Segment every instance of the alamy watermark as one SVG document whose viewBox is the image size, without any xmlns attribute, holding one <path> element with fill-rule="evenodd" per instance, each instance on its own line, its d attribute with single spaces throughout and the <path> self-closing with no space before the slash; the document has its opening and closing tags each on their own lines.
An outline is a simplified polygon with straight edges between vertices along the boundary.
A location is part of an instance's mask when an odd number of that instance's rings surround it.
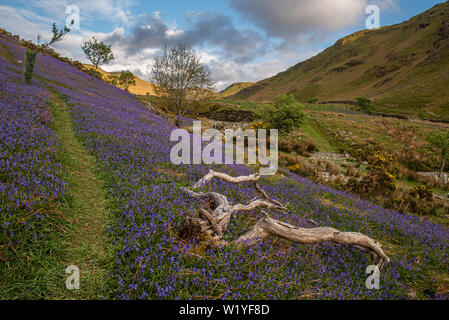
<svg viewBox="0 0 449 320">
<path fill-rule="evenodd" d="M 370 274 L 369 275 L 366 280 L 365 284 L 367 289 L 372 290 L 374 289 L 379 290 L 380 288 L 380 270 L 378 266 L 374 265 L 371 265 L 366 268 L 366 274 Z"/>
<path fill-rule="evenodd" d="M 77 266 L 73 265 L 69 265 L 66 269 L 65 272 L 70 275 L 66 278 L 65 284 L 67 289 L 70 290 L 79 290 L 80 288 L 80 270 Z"/>
<path fill-rule="evenodd" d="M 262 175 L 272 175 L 276 174 L 278 167 L 278 129 L 269 129 L 269 153 L 267 149 L 267 129 L 254 129 L 240 130 L 226 129 L 224 135 L 219 131 L 215 129 L 207 129 L 202 134 L 201 121 L 193 121 L 193 136 L 186 129 L 177 129 L 173 130 L 170 136 L 170 141 L 179 143 L 172 147 L 170 154 L 170 159 L 172 163 L 176 165 L 183 164 L 239 164 L 262 165 L 258 172 Z M 209 142 L 208 144 L 203 147 L 203 142 Z M 247 147 L 244 146 L 247 141 Z"/>
<path fill-rule="evenodd" d="M 68 7 L 67 5 L 65 12 L 69 16 L 66 18 L 65 25 L 66 27 L 72 30 L 79 30 L 80 28 L 80 11 L 78 6 L 76 5 L 69 5 Z"/>
<path fill-rule="evenodd" d="M 365 14 L 369 15 L 366 20 L 366 28 L 369 29 L 376 29 L 380 28 L 380 8 L 376 5 L 371 5 L 366 7 Z"/>
</svg>

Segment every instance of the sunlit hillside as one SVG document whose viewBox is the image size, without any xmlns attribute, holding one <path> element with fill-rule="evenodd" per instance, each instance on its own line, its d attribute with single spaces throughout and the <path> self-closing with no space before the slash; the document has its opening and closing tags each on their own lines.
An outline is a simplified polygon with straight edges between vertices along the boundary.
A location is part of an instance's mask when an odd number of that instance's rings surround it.
<svg viewBox="0 0 449 320">
<path fill-rule="evenodd" d="M 444 2 L 403 23 L 374 30 L 363 30 L 339 40 L 331 47 L 314 57 L 298 64 L 275 76 L 258 82 L 248 88 L 244 88 L 232 97 L 236 100 L 263 101 L 272 101 L 275 96 L 284 93 L 293 93 L 302 103 L 314 98 L 320 101 L 343 101 L 352 100 L 357 97 L 368 97 L 375 101 L 376 111 L 404 114 L 416 117 L 449 119 L 449 99 L 447 87 L 449 77 L 449 2 Z"/>
<path fill-rule="evenodd" d="M 128 90 L 130 93 L 138 95 L 154 95 L 154 91 L 153 84 L 149 82 L 142 79 L 136 75 L 134 75 L 136 83 L 135 85 L 129 87 Z M 108 79 L 108 77 L 115 74 L 119 74 L 118 72 L 114 73 L 115 72 L 111 73 L 107 72 L 101 68 L 98 68 L 97 71 L 99 72 L 103 75 L 104 79 Z M 89 69 L 93 68 L 91 67 L 93 66 L 85 64 L 84 66 L 88 69 Z M 119 84 L 118 87 L 120 87 Z"/>
</svg>

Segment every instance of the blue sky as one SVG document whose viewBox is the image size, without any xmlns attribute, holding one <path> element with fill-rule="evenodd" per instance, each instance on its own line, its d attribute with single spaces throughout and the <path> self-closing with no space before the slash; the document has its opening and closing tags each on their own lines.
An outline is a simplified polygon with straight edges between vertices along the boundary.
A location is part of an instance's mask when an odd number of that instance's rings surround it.
<svg viewBox="0 0 449 320">
<path fill-rule="evenodd" d="M 15 34 L 35 41 L 38 34 L 48 38 L 51 24 L 55 22 L 61 27 L 67 18 L 66 7 L 75 4 L 80 10 L 80 29 L 72 31 L 63 42 L 57 44 L 56 50 L 63 55 L 85 62 L 80 45 L 94 35 L 112 45 L 116 60 L 103 68 L 109 71 L 131 70 L 146 80 L 150 80 L 152 62 L 163 44 L 171 45 L 181 41 L 190 43 L 201 57 L 203 62 L 209 65 L 216 80 L 218 91 L 236 81 L 257 81 L 282 71 L 291 66 L 320 52 L 342 37 L 359 30 L 365 29 L 365 7 L 374 4 L 380 8 L 380 26 L 399 23 L 444 1 L 428 0 L 207 0 L 175 0 L 153 1 L 123 0 L 1 0 L 0 5 L 0 26 Z"/>
</svg>

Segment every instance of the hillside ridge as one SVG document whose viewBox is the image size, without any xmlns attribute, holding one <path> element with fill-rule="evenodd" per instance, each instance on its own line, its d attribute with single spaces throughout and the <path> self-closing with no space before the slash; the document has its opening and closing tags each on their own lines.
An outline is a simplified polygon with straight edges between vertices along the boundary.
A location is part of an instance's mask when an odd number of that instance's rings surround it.
<svg viewBox="0 0 449 320">
<path fill-rule="evenodd" d="M 293 93 L 301 103 L 317 97 L 320 101 L 337 100 L 352 100 L 360 95 L 374 100 L 377 111 L 398 113 L 419 116 L 449 119 L 449 98 L 446 88 L 449 77 L 449 1 L 437 5 L 405 22 L 372 30 L 361 30 L 339 40 L 332 46 L 306 61 L 301 62 L 274 76 L 260 81 L 249 87 L 243 89 L 229 98 L 233 100 L 272 101 L 278 94 Z"/>
</svg>

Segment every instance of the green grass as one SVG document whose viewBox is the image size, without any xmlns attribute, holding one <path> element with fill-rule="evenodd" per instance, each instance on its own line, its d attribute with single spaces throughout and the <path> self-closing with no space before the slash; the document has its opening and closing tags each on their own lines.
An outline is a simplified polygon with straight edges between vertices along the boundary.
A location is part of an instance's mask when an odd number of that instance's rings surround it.
<svg viewBox="0 0 449 320">
<path fill-rule="evenodd" d="M 106 228 L 112 218 L 108 213 L 106 199 L 101 180 L 99 180 L 96 162 L 76 137 L 73 129 L 68 107 L 61 98 L 53 94 L 52 113 L 55 119 L 55 127 L 57 135 L 61 143 L 61 157 L 69 172 L 66 178 L 68 183 L 68 192 L 71 196 L 68 206 L 71 212 L 67 216 L 69 231 L 63 238 L 64 258 L 61 262 L 63 268 L 69 265 L 77 265 L 80 269 L 81 279 L 79 291 L 68 291 L 65 287 L 57 289 L 55 295 L 65 298 L 92 299 L 99 298 L 108 294 L 106 283 L 106 272 L 111 268 L 113 257 L 113 249 L 106 236 Z"/>
<path fill-rule="evenodd" d="M 329 112 L 344 113 L 349 111 L 353 111 L 354 107 L 350 106 L 334 104 L 313 104 L 305 103 L 304 106 L 306 111 L 325 112 Z"/>
<path fill-rule="evenodd" d="M 301 131 L 305 134 L 314 142 L 320 152 L 329 152 L 333 153 L 338 151 L 326 138 L 325 136 L 321 134 L 317 128 L 309 121 L 308 121 L 301 127 Z"/>
<path fill-rule="evenodd" d="M 332 46 L 306 61 L 301 62 L 274 76 L 257 82 L 250 90 L 244 90 L 231 97 L 235 99 L 258 101 L 272 101 L 278 94 L 293 93 L 301 103 L 315 97 L 321 101 L 332 100 L 352 100 L 358 96 L 370 97 L 375 101 L 374 111 L 407 115 L 414 118 L 423 112 L 426 118 L 449 119 L 449 97 L 446 93 L 449 58 L 447 42 L 443 35 L 442 24 L 447 18 L 449 3 L 445 2 L 403 23 L 374 30 L 357 32 L 340 39 Z M 431 23 L 424 29 L 418 28 L 422 20 Z"/>
<path fill-rule="evenodd" d="M 105 229 L 112 218 L 107 209 L 106 199 L 95 160 L 82 145 L 76 137 L 73 129 L 68 107 L 61 98 L 52 91 L 50 108 L 54 120 L 52 126 L 60 143 L 57 154 L 65 172 L 64 178 L 68 184 L 64 199 L 64 204 L 55 204 L 43 209 L 52 211 L 52 219 L 47 220 L 41 231 L 45 236 L 43 240 L 32 242 L 17 251 L 14 260 L 7 260 L 0 270 L 0 299 L 99 299 L 110 296 L 111 287 L 105 273 L 112 268 L 113 258 L 113 247 L 107 238 Z M 76 265 L 80 270 L 80 290 L 71 291 L 66 288 L 65 280 L 68 275 L 65 271 L 68 265 Z"/>
<path fill-rule="evenodd" d="M 217 98 L 224 98 L 235 94 L 244 89 L 253 85 L 255 83 L 251 82 L 238 82 L 233 84 L 232 84 L 220 92 L 218 93 Z"/>
</svg>

